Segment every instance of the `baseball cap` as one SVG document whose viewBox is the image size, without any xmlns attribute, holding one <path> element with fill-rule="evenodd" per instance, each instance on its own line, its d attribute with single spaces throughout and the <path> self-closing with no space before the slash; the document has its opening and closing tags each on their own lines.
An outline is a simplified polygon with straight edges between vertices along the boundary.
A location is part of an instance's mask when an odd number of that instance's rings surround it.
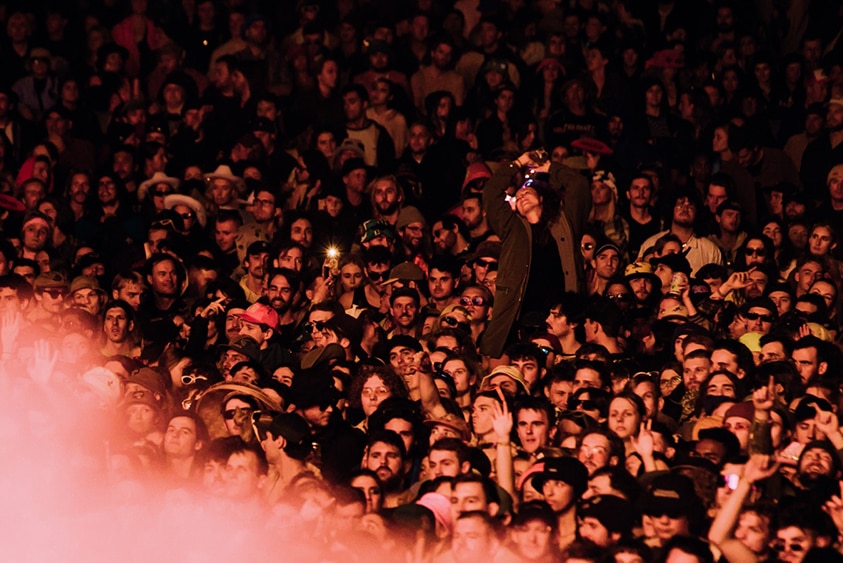
<svg viewBox="0 0 843 563">
<path fill-rule="evenodd" d="M 649 489 L 645 493 L 642 498 L 640 507 L 643 514 L 660 516 L 666 514 L 672 517 L 681 515 L 690 514 L 689 508 L 700 504 L 700 500 L 696 494 L 693 481 L 684 475 L 673 473 L 669 473 L 654 478 Z"/>
<path fill-rule="evenodd" d="M 577 517 L 592 517 L 596 519 L 611 533 L 616 532 L 624 536 L 630 533 L 634 523 L 633 518 L 634 511 L 631 503 L 627 500 L 614 495 L 597 495 L 586 500 L 581 504 L 577 512 Z"/>
<path fill-rule="evenodd" d="M 380 236 L 384 236 L 388 239 L 393 240 L 395 239 L 395 234 L 393 229 L 386 221 L 371 219 L 363 223 L 363 234 L 361 240 L 362 244 L 368 242 Z"/>
<path fill-rule="evenodd" d="M 639 278 L 648 278 L 654 280 L 658 280 L 657 276 L 655 276 L 653 266 L 649 263 L 641 261 L 636 261 L 626 266 L 624 273 L 624 277 L 628 280 Z"/>
<path fill-rule="evenodd" d="M 296 414 L 290 413 L 265 413 L 257 411 L 253 413 L 253 422 L 262 435 L 268 430 L 275 437 L 284 437 L 286 444 L 283 449 L 289 456 L 300 460 L 305 458 L 311 450 L 310 431 L 308 424 L 303 418 Z"/>
<path fill-rule="evenodd" d="M 447 413 L 443 417 L 435 418 L 428 418 L 423 422 L 427 427 L 432 428 L 438 425 L 444 426 L 458 433 L 461 440 L 468 441 L 470 438 L 470 433 L 467 424 L 462 416 L 451 413 Z"/>
<path fill-rule="evenodd" d="M 256 340 L 250 336 L 244 335 L 238 337 L 226 344 L 220 344 L 218 347 L 218 351 L 230 349 L 242 354 L 253 360 L 259 360 L 260 356 L 260 348 Z"/>
<path fill-rule="evenodd" d="M 578 459 L 567 457 L 559 458 L 545 458 L 544 463 L 544 470 L 533 478 L 533 486 L 540 492 L 547 481 L 554 480 L 563 482 L 573 487 L 577 497 L 581 496 L 587 488 L 588 476 L 588 472 L 585 466 Z"/>
<path fill-rule="evenodd" d="M 386 281 L 382 282 L 382 285 L 387 285 L 392 284 L 398 281 L 415 281 L 420 282 L 426 279 L 424 272 L 419 266 L 412 262 L 407 261 L 397 265 L 390 270 L 389 277 Z"/>
<path fill-rule="evenodd" d="M 279 322 L 278 313 L 271 307 L 262 303 L 254 303 L 246 309 L 246 311 L 240 315 L 241 320 L 252 323 L 265 325 L 274 330 L 278 330 Z"/>
<path fill-rule="evenodd" d="M 654 267 L 663 264 L 675 272 L 682 272 L 689 276 L 691 273 L 691 266 L 685 255 L 672 253 L 674 254 L 667 254 L 658 258 L 650 258 L 650 264 Z"/>
</svg>

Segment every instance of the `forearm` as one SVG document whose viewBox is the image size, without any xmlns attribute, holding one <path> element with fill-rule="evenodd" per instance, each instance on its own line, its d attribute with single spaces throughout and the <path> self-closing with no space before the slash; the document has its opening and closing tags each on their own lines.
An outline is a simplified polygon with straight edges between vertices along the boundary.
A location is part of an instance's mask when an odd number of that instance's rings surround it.
<svg viewBox="0 0 843 563">
<path fill-rule="evenodd" d="M 714 544 L 719 545 L 729 538 L 736 523 L 741 508 L 752 487 L 751 483 L 741 478 L 737 487 L 727 499 L 718 512 L 709 529 L 708 539 Z"/>
<path fill-rule="evenodd" d="M 444 416 L 448 413 L 442 405 L 440 397 L 430 372 L 417 370 L 420 396 L 423 410 L 433 418 L 440 418 Z"/>
<path fill-rule="evenodd" d="M 517 499 L 514 478 L 514 470 L 512 456 L 512 450 L 510 442 L 508 441 L 498 441 L 496 445 L 496 458 L 495 462 L 496 468 L 496 478 L 498 485 L 506 491 L 512 496 L 513 500 Z"/>
</svg>

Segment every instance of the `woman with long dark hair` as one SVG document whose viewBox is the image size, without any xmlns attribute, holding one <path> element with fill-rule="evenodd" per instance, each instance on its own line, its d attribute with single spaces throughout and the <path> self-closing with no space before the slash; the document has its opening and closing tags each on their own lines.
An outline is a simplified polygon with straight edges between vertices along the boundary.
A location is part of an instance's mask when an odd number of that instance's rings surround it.
<svg viewBox="0 0 843 563">
<path fill-rule="evenodd" d="M 481 347 L 484 353 L 496 358 L 500 356 L 518 319 L 527 312 L 548 310 L 555 292 L 579 290 L 579 267 L 577 263 L 576 237 L 570 222 L 561 206 L 558 191 L 550 186 L 561 183 L 560 165 L 542 159 L 533 153 L 524 153 L 508 165 L 500 168 L 488 181 L 484 189 L 483 200 L 490 226 L 501 238 L 502 243 L 495 297 L 495 314 L 483 337 Z M 507 198 L 507 192 L 515 188 L 515 195 Z M 528 171 L 526 181 L 522 171 Z"/>
</svg>

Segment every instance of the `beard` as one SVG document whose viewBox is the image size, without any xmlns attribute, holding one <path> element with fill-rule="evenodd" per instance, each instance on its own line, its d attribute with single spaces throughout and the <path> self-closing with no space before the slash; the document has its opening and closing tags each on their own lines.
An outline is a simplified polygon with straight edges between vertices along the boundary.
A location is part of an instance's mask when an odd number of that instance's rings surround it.
<svg viewBox="0 0 843 563">
<path fill-rule="evenodd" d="M 396 201 L 390 203 L 386 206 L 382 205 L 378 205 L 378 209 L 381 215 L 385 216 L 394 214 L 398 210 L 400 206 L 400 202 Z"/>
</svg>

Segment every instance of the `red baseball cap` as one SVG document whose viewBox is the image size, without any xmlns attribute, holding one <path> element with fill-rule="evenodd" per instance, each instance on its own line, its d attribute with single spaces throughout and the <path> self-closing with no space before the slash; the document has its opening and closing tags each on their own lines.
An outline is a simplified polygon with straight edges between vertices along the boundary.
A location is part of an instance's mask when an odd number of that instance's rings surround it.
<svg viewBox="0 0 843 563">
<path fill-rule="evenodd" d="M 279 317 L 277 312 L 270 306 L 260 303 L 254 303 L 246 309 L 246 311 L 240 315 L 241 320 L 252 323 L 265 325 L 274 330 L 278 331 L 279 321 Z"/>
</svg>

